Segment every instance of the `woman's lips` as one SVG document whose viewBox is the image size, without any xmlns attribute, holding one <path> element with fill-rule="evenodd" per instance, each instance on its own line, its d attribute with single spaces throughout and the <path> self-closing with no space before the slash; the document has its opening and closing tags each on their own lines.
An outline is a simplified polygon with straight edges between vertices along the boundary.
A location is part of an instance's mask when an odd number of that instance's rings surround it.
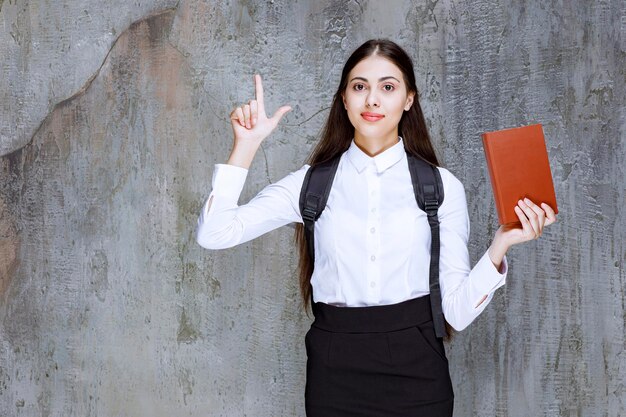
<svg viewBox="0 0 626 417">
<path fill-rule="evenodd" d="M 363 113 L 361 113 L 361 115 L 364 119 L 368 121 L 373 122 L 380 120 L 385 117 L 384 115 L 375 113 L 365 112 Z"/>
</svg>

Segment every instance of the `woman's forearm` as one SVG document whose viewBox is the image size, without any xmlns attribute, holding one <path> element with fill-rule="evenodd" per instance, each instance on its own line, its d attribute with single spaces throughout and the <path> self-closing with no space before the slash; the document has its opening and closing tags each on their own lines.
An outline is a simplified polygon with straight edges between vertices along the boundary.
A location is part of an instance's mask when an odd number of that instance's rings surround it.
<svg viewBox="0 0 626 417">
<path fill-rule="evenodd" d="M 502 239 L 497 233 L 488 250 L 489 257 L 496 268 L 500 273 L 501 268 L 504 257 L 509 247 L 506 243 L 504 243 Z"/>
<path fill-rule="evenodd" d="M 230 155 L 228 159 L 227 164 L 237 166 L 242 168 L 249 169 L 249 168 L 260 145 L 260 143 L 237 143 L 237 140 L 233 147 Z"/>
</svg>

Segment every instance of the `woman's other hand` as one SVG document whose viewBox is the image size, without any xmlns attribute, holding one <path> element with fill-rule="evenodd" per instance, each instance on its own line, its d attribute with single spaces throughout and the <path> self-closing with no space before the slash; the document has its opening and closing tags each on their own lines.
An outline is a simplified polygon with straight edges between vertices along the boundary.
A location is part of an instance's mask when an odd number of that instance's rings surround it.
<svg viewBox="0 0 626 417">
<path fill-rule="evenodd" d="M 519 200 L 517 205 L 514 209 L 518 217 L 521 227 L 517 224 L 505 225 L 501 225 L 496 234 L 496 238 L 500 232 L 509 247 L 516 244 L 539 238 L 542 235 L 544 227 L 556 222 L 556 215 L 553 209 L 547 204 L 543 203 L 539 206 L 526 197 L 524 200 Z"/>
<path fill-rule="evenodd" d="M 519 219 L 519 223 L 501 225 L 495 234 L 494 239 L 489 249 L 489 255 L 495 266 L 499 269 L 503 258 L 509 248 L 514 245 L 539 238 L 542 235 L 544 227 L 556 222 L 556 215 L 553 209 L 547 203 L 536 204 L 526 197 L 524 200 L 519 200 L 517 205 L 514 209 Z"/>
<path fill-rule="evenodd" d="M 230 117 L 234 135 L 234 143 L 232 153 L 227 163 L 248 169 L 255 154 L 262 141 L 276 128 L 280 120 L 287 112 L 291 110 L 291 106 L 283 106 L 278 109 L 272 117 L 267 117 L 265 110 L 263 86 L 260 74 L 255 74 L 254 78 L 255 82 L 255 99 L 250 100 L 249 103 L 236 108 L 231 112 Z"/>
</svg>

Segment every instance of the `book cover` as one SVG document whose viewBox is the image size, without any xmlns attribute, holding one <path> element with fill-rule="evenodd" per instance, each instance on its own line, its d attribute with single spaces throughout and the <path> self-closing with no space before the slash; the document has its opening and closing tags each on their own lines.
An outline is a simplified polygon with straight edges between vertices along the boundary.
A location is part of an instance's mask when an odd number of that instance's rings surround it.
<svg viewBox="0 0 626 417">
<path fill-rule="evenodd" d="M 499 220 L 499 224 L 520 223 L 514 209 L 519 199 L 528 198 L 537 204 L 544 202 L 549 205 L 558 213 L 557 204 L 542 125 L 538 124 L 482 133 L 482 140 Z"/>
</svg>

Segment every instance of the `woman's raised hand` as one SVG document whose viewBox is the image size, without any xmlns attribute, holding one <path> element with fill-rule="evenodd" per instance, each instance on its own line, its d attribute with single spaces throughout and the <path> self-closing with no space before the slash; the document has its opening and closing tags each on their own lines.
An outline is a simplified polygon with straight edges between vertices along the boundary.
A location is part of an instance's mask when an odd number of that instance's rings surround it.
<svg viewBox="0 0 626 417">
<path fill-rule="evenodd" d="M 234 144 L 229 158 L 227 164 L 238 166 L 247 169 L 249 168 L 256 152 L 261 143 L 277 126 L 282 117 L 291 110 L 291 106 L 283 106 L 278 109 L 272 117 L 268 118 L 265 112 L 262 81 L 259 74 L 255 74 L 255 99 L 249 101 L 249 103 L 236 108 L 231 112 L 230 117 L 234 135 Z"/>
<path fill-rule="evenodd" d="M 258 146 L 277 126 L 282 117 L 291 110 L 291 106 L 283 106 L 278 109 L 273 116 L 268 118 L 265 111 L 262 80 L 260 74 L 255 74 L 254 78 L 255 84 L 255 99 L 250 100 L 249 103 L 236 108 L 231 112 L 230 117 L 233 130 L 235 137 L 235 146 L 245 144 L 240 142 L 250 142 L 244 145 L 249 145 Z"/>
</svg>

